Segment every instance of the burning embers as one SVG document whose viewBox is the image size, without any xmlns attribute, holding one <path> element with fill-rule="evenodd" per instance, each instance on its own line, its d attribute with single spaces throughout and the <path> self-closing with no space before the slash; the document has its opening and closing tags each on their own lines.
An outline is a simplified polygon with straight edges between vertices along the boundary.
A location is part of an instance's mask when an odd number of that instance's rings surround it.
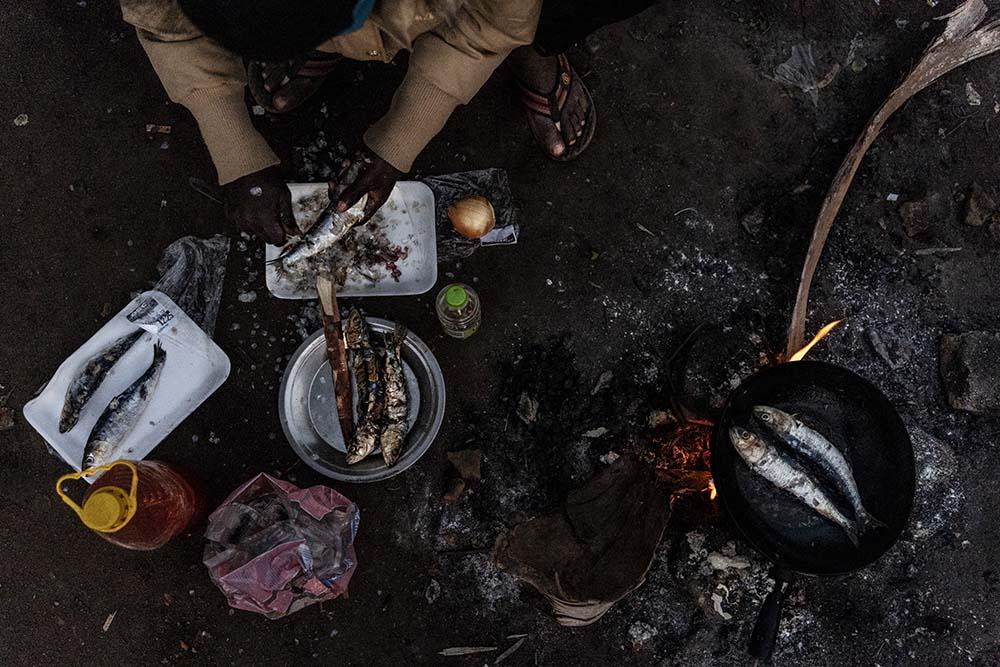
<svg viewBox="0 0 1000 667">
<path fill-rule="evenodd" d="M 713 517 L 718 513 L 714 503 L 717 493 L 710 471 L 710 443 L 715 425 L 712 421 L 675 416 L 684 412 L 675 402 L 673 414 L 661 413 L 655 421 L 656 427 L 642 442 L 639 454 L 640 458 L 654 466 L 657 477 L 672 487 L 671 504 L 672 508 L 680 501 L 694 514 L 707 518 Z M 835 320 L 821 328 L 811 341 L 791 356 L 787 362 L 800 361 L 843 320 Z"/>
<path fill-rule="evenodd" d="M 661 424 L 644 439 L 639 456 L 646 462 L 654 466 L 657 478 L 666 483 L 671 489 L 670 505 L 675 510 L 682 508 L 695 517 L 712 518 L 717 513 L 713 502 L 717 494 L 710 473 L 710 443 L 713 425 L 709 422 L 699 420 L 683 421 L 670 416 L 659 420 Z"/>
</svg>

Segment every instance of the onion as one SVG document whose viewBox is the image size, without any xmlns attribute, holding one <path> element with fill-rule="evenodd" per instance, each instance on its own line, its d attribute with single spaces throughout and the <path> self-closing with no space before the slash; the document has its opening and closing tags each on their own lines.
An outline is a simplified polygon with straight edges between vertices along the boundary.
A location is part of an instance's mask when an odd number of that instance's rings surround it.
<svg viewBox="0 0 1000 667">
<path fill-rule="evenodd" d="M 477 195 L 473 195 L 461 199 L 453 203 L 447 210 L 447 214 L 457 232 L 461 235 L 471 239 L 478 239 L 492 230 L 495 225 L 495 214 L 492 204 L 484 197 Z"/>
</svg>

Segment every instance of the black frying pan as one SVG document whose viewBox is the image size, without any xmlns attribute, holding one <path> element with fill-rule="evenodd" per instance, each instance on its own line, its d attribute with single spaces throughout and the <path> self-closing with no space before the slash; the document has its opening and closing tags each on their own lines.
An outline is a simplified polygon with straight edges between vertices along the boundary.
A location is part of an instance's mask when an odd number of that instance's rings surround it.
<svg viewBox="0 0 1000 667">
<path fill-rule="evenodd" d="M 750 653 L 765 661 L 771 656 L 777 632 L 784 589 L 792 574 L 835 575 L 851 572 L 872 563 L 894 544 L 906 524 L 913 503 L 915 476 L 912 448 L 906 429 L 892 404 L 871 383 L 843 367 L 817 361 L 799 361 L 767 368 L 746 380 L 729 396 L 711 442 L 711 471 L 722 507 L 745 538 L 774 563 L 775 586 L 759 612 L 751 639 Z M 728 430 L 733 426 L 748 428 L 778 447 L 782 442 L 751 415 L 754 405 L 768 405 L 792 414 L 830 440 L 849 460 L 865 508 L 887 526 L 864 533 L 856 547 L 843 530 L 749 469 L 732 445 Z M 851 516 L 848 504 L 840 502 L 847 516 Z"/>
</svg>

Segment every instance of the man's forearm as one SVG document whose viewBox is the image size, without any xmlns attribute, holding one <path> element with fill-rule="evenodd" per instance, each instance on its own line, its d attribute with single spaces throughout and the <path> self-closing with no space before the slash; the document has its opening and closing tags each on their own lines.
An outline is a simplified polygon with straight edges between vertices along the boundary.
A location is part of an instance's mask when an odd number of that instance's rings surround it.
<svg viewBox="0 0 1000 667">
<path fill-rule="evenodd" d="M 415 72 L 409 72 L 394 96 L 389 111 L 365 133 L 364 139 L 367 146 L 379 156 L 401 172 L 410 172 L 413 161 L 434 136 L 438 134 L 458 104 L 458 100 L 438 88 Z"/>
<path fill-rule="evenodd" d="M 217 45 L 203 38 L 173 41 L 162 41 L 146 31 L 138 29 L 139 39 L 170 98 L 188 108 L 195 118 L 216 167 L 220 184 L 224 184 L 279 163 L 278 159 L 262 136 L 254 128 L 244 101 L 245 73 L 240 59 Z"/>
<path fill-rule="evenodd" d="M 219 183 L 224 184 L 274 165 L 280 162 L 265 140 L 254 128 L 245 105 L 243 87 L 226 84 L 217 87 L 195 91 L 180 103 L 190 110 L 196 120 L 217 171 Z"/>
</svg>

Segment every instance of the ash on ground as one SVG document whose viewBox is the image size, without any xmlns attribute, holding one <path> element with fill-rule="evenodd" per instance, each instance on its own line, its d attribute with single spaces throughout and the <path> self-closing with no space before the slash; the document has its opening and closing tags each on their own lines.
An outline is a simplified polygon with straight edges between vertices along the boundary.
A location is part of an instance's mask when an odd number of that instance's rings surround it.
<svg viewBox="0 0 1000 667">
<path fill-rule="evenodd" d="M 498 366 L 499 390 L 489 410 L 466 410 L 466 432 L 452 449 L 477 449 L 482 451 L 482 481 L 472 483 L 456 504 L 442 502 L 438 478 L 430 474 L 414 475 L 408 481 L 415 504 L 400 514 L 395 536 L 405 548 L 433 548 L 436 565 L 432 574 L 442 590 L 435 604 L 462 610 L 508 627 L 530 626 L 544 636 L 559 633 L 545 603 L 533 589 L 494 567 L 488 552 L 498 534 L 521 519 L 556 508 L 568 492 L 620 455 L 632 455 L 649 444 L 649 433 L 672 419 L 663 409 L 669 385 L 667 376 L 691 374 L 692 359 L 673 370 L 665 362 L 670 355 L 659 355 L 656 381 L 642 383 L 635 374 L 602 373 L 590 378 L 582 374 L 571 336 L 526 342 Z M 651 656 L 671 656 L 664 664 L 745 664 L 749 631 L 765 596 L 771 589 L 770 564 L 738 536 L 718 513 L 685 520 L 676 513 L 669 524 L 643 586 L 615 606 L 599 624 L 606 636 L 618 637 L 623 651 Z M 775 659 L 822 665 L 831 647 L 819 639 L 833 623 L 839 627 L 855 623 L 859 615 L 886 623 L 886 644 L 878 654 L 882 665 L 904 658 L 916 643 L 932 639 L 940 626 L 933 597 L 919 588 L 919 553 L 931 542 L 946 539 L 963 499 L 957 489 L 955 454 L 944 444 L 912 425 L 920 488 L 910 526 L 899 543 L 875 565 L 855 575 L 833 579 L 801 578 L 789 589 Z M 769 361 L 755 335 L 749 335 L 743 355 L 724 350 L 718 380 L 724 385 L 750 374 Z M 691 398 L 704 401 L 720 387 L 694 383 L 705 393 Z M 638 356 L 627 352 L 621 366 L 634 368 Z M 896 593 L 902 581 L 909 592 Z"/>
</svg>

